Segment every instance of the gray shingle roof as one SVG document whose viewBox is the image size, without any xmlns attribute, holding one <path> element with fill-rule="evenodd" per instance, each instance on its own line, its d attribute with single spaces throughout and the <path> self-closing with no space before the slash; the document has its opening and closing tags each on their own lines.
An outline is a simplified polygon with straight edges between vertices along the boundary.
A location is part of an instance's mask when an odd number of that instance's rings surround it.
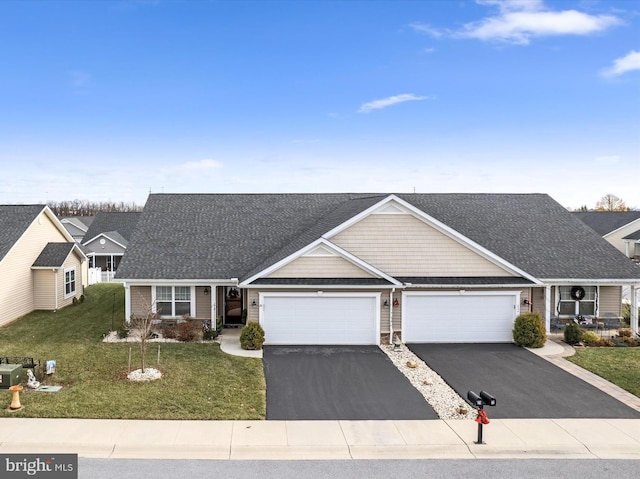
<svg viewBox="0 0 640 479">
<path fill-rule="evenodd" d="M 640 240 L 640 230 L 638 230 L 624 237 L 623 239 L 628 240 Z"/>
<path fill-rule="evenodd" d="M 389 194 L 151 194 L 118 270 L 117 277 L 127 279 L 211 279 L 246 278 L 312 242 L 331 229 L 385 198 Z M 396 194 L 401 198 L 528 273 L 538 278 L 615 279 L 640 279 L 640 269 L 590 228 L 547 195 L 536 194 Z"/>
<path fill-rule="evenodd" d="M 118 232 L 120 236 L 126 240 L 129 240 L 136 226 L 141 214 L 140 212 L 98 212 L 95 217 L 83 239 L 83 243 L 93 239 L 100 234 L 114 231 Z"/>
<path fill-rule="evenodd" d="M 73 249 L 75 245 L 74 243 L 48 243 L 35 261 L 32 266 L 35 267 L 58 268 L 62 267 L 67 258 Z"/>
<path fill-rule="evenodd" d="M 9 251 L 16 243 L 29 226 L 36 218 L 39 213 L 45 208 L 45 205 L 37 204 L 39 205 L 0 205 L 0 261 L 4 258 Z"/>
<path fill-rule="evenodd" d="M 589 212 L 573 212 L 574 215 L 593 229 L 602 236 L 603 236 L 624 226 L 640 218 L 640 211 L 615 212 L 601 211 L 591 211 Z"/>
</svg>

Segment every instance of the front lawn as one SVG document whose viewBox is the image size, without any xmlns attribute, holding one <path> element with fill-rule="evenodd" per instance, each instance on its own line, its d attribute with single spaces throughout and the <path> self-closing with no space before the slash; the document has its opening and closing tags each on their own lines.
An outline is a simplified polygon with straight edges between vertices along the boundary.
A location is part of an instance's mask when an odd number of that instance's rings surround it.
<svg viewBox="0 0 640 479">
<path fill-rule="evenodd" d="M 21 395 L 22 411 L 11 413 L 5 411 L 12 399 L 8 391 L 0 390 L 0 416 L 23 417 L 124 418 L 129 419 L 265 419 L 265 384 L 261 360 L 227 355 L 221 351 L 217 343 L 149 343 L 147 351 L 147 366 L 162 370 L 163 378 L 149 383 L 135 383 L 126 379 L 130 347 L 132 352 L 131 370 L 140 368 L 139 344 L 135 343 L 103 343 L 102 338 L 111 329 L 112 321 L 116 327 L 122 324 L 124 317 L 124 288 L 118 284 L 99 284 L 87 288 L 85 303 L 67 307 L 57 312 L 36 311 L 0 329 L 0 356 L 32 356 L 43 361 L 56 359 L 57 367 L 55 374 L 44 379 L 44 384 L 64 386 L 59 393 L 36 392 L 25 388 Z M 160 344 L 160 365 L 156 363 Z"/>
<path fill-rule="evenodd" d="M 606 348 L 585 348 L 577 349 L 575 356 L 567 357 L 566 359 L 602 377 L 637 396 L 640 397 L 640 348 Z"/>
</svg>

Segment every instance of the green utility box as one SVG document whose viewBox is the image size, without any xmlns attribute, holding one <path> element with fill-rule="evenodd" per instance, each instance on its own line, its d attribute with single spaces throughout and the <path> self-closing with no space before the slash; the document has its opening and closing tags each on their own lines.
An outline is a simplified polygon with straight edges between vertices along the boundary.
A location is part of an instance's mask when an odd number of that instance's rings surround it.
<svg viewBox="0 0 640 479">
<path fill-rule="evenodd" d="M 22 381 L 23 368 L 21 364 L 0 364 L 0 389 L 7 389 L 11 386 L 20 384 Z"/>
</svg>

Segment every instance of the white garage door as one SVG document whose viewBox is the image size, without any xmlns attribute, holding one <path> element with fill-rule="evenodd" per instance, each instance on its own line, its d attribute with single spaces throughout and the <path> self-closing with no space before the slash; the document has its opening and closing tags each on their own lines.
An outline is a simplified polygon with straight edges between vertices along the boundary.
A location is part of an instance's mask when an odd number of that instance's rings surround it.
<svg viewBox="0 0 640 479">
<path fill-rule="evenodd" d="M 476 294 L 470 293 L 462 294 L 456 293 L 448 295 L 407 294 L 404 299 L 402 323 L 403 339 L 405 343 L 418 342 L 511 342 L 513 324 L 518 312 L 519 296 L 512 294 Z"/>
<path fill-rule="evenodd" d="M 344 295 L 338 294 L 308 295 L 302 294 L 274 295 L 263 294 L 261 298 L 261 312 L 260 321 L 265 331 L 265 344 L 314 345 L 324 345 L 377 344 L 379 336 L 378 329 L 378 295 Z"/>
</svg>

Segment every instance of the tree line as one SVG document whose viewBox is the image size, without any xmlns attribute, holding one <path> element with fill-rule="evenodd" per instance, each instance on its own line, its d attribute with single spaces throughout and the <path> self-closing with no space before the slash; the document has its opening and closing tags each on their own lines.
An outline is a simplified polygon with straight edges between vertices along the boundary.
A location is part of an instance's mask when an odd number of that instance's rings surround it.
<svg viewBox="0 0 640 479">
<path fill-rule="evenodd" d="M 124 202 L 111 202 L 109 201 L 95 202 L 75 199 L 70 201 L 49 202 L 47 205 L 59 218 L 77 216 L 93 216 L 100 212 L 138 212 L 142 211 L 143 207 L 133 202 L 128 203 Z"/>
<path fill-rule="evenodd" d="M 611 194 L 608 194 L 599 199 L 594 208 L 589 208 L 585 205 L 578 208 L 574 211 L 588 212 L 586 211 L 632 211 L 633 209 L 628 206 L 624 200 L 615 195 Z"/>
</svg>

